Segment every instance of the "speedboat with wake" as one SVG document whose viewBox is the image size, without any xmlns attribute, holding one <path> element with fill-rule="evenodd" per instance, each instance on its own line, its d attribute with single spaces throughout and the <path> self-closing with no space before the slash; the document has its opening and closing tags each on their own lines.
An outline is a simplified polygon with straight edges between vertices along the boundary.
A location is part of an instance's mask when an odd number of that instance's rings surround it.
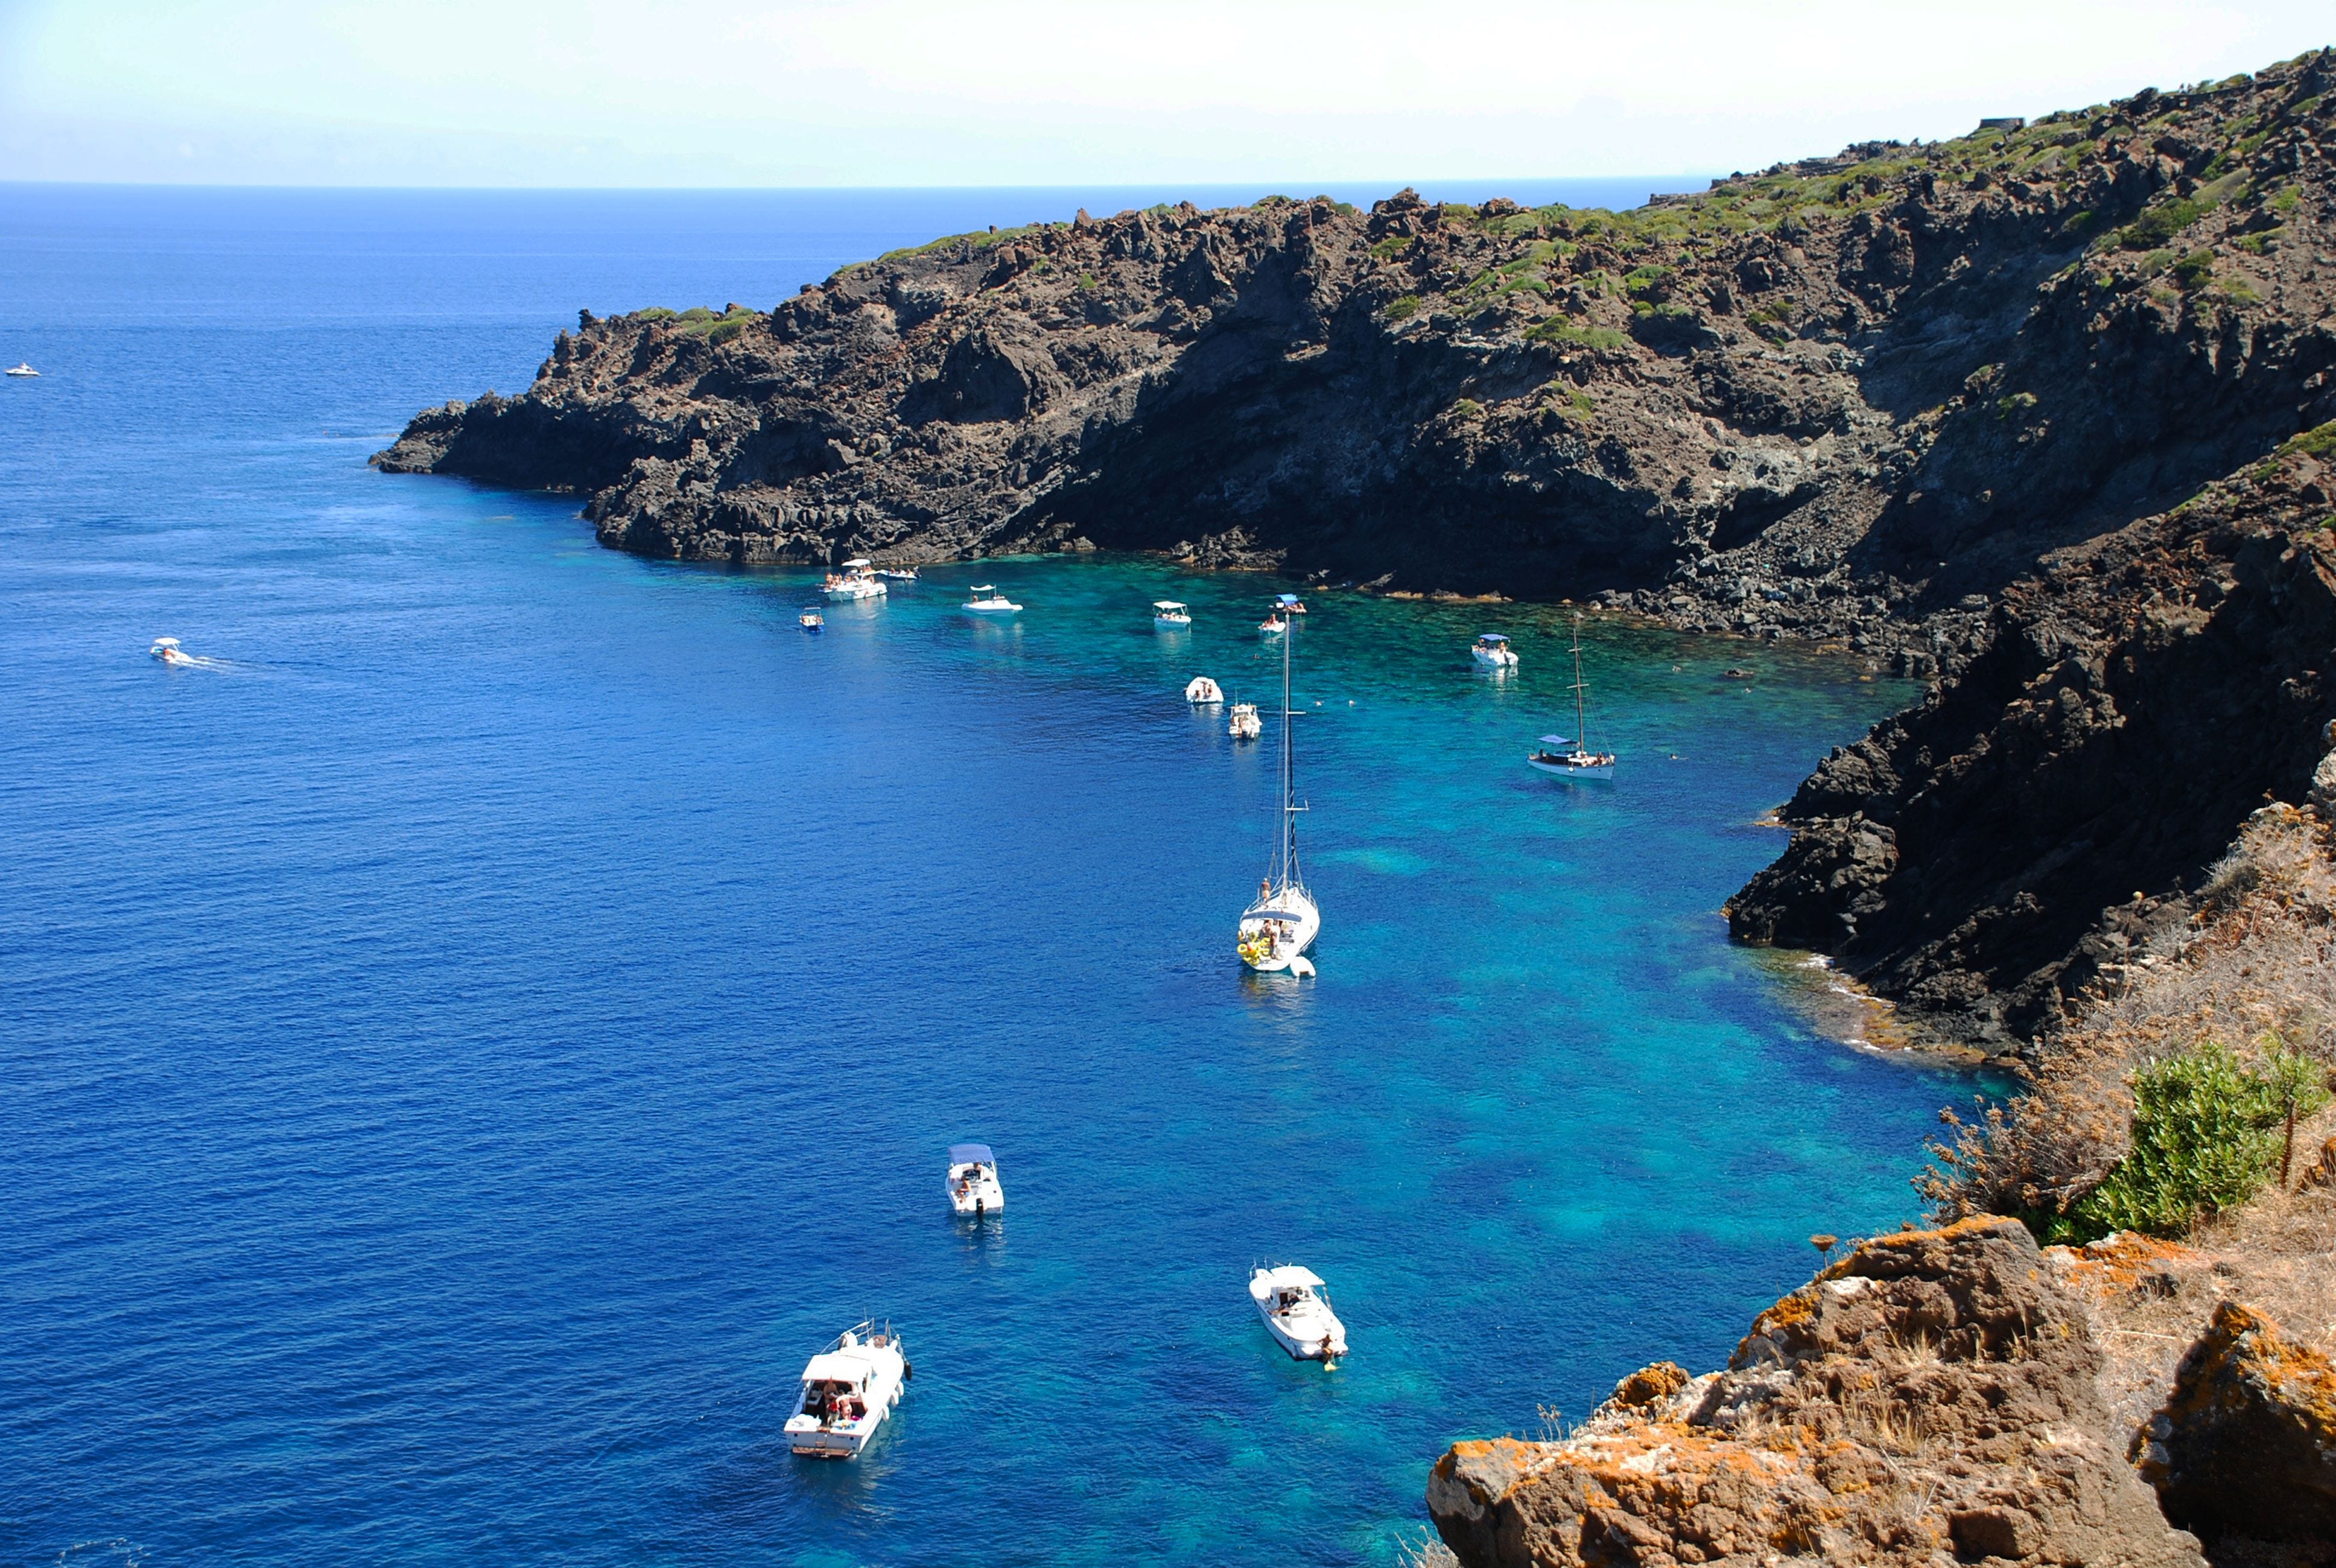
<svg viewBox="0 0 2336 1568">
<path fill-rule="evenodd" d="M 1311 976 L 1316 969 L 1307 952 L 1318 936 L 1321 922 L 1319 909 L 1302 878 L 1297 849 L 1297 817 L 1308 808 L 1295 800 L 1293 714 L 1290 699 L 1291 638 L 1284 638 L 1280 773 L 1279 836 L 1274 854 L 1256 900 L 1243 912 L 1237 927 L 1236 950 L 1241 960 L 1253 972 Z"/>
<path fill-rule="evenodd" d="M 1326 1369 L 1334 1369 L 1336 1359 L 1348 1352 L 1344 1326 L 1332 1309 L 1323 1280 L 1302 1264 L 1255 1268 L 1248 1283 L 1249 1295 L 1270 1333 L 1293 1359 L 1321 1361 Z"/>
<path fill-rule="evenodd" d="M 1024 607 L 1005 598 L 994 585 L 977 585 L 969 590 L 969 598 L 961 608 L 968 613 L 986 615 L 1008 615 L 1019 613 Z"/>
<path fill-rule="evenodd" d="M 156 638 L 150 649 L 151 657 L 168 665 L 192 667 L 196 662 L 192 657 L 183 653 L 178 638 L 168 637 Z"/>
<path fill-rule="evenodd" d="M 830 599 L 858 600 L 886 595 L 889 591 L 885 581 L 873 571 L 871 563 L 867 558 L 856 558 L 844 562 L 839 571 L 828 574 L 823 584 L 823 591 Z"/>
<path fill-rule="evenodd" d="M 1519 660 L 1505 634 L 1487 633 L 1478 637 L 1471 650 L 1472 657 L 1478 665 L 1490 669 L 1504 671 L 1518 668 Z"/>
<path fill-rule="evenodd" d="M 957 1215 L 979 1217 L 1003 1213 L 1004 1199 L 993 1153 L 987 1144 L 967 1144 L 951 1146 L 949 1152 L 949 1166 L 946 1185 L 949 1198 Z"/>
<path fill-rule="evenodd" d="M 1224 695 L 1220 686 L 1211 677 L 1201 676 L 1190 682 L 1185 689 L 1185 700 L 1192 706 L 1207 706 L 1222 704 L 1224 699 Z"/>
<path fill-rule="evenodd" d="M 880 1326 L 871 1319 L 846 1330 L 809 1360 L 802 1375 L 802 1391 L 794 1412 L 785 1422 L 784 1430 L 791 1450 L 798 1456 L 842 1459 L 857 1457 L 880 1431 L 890 1411 L 898 1404 L 912 1369 L 906 1359 L 903 1341 L 888 1322 Z"/>
<path fill-rule="evenodd" d="M 1586 739 L 1586 683 L 1583 678 L 1580 641 L 1581 615 L 1577 612 L 1573 618 L 1572 650 L 1575 677 L 1572 687 L 1577 702 L 1576 736 L 1548 735 L 1541 737 L 1541 749 L 1527 756 L 1528 765 L 1538 771 L 1565 778 L 1611 780 L 1616 760 L 1615 754 L 1592 750 Z"/>
</svg>

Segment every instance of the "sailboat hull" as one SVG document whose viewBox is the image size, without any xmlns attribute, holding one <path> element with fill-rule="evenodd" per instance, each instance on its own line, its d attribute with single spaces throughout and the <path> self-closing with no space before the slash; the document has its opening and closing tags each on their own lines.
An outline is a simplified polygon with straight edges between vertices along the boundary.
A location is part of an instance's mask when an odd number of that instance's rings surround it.
<svg viewBox="0 0 2336 1568">
<path fill-rule="evenodd" d="M 1293 961 L 1309 950 L 1320 930 L 1320 914 L 1310 896 L 1301 889 L 1289 887 L 1254 903 L 1244 913 L 1238 927 L 1237 947 L 1244 965 L 1255 973 L 1275 973 L 1290 971 Z M 1279 938 L 1267 941 L 1270 927 L 1280 927 Z"/>
<path fill-rule="evenodd" d="M 1584 765 L 1576 765 L 1563 761 L 1545 762 L 1536 757 L 1528 757 L 1529 765 L 1541 772 L 1564 778 L 1610 780 L 1613 777 L 1614 765 L 1611 763 Z"/>
</svg>

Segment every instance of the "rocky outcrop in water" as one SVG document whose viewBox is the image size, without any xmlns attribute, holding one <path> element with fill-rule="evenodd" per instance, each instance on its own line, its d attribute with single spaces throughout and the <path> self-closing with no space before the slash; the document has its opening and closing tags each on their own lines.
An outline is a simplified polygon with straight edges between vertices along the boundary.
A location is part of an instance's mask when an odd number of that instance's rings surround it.
<svg viewBox="0 0 2336 1568">
<path fill-rule="evenodd" d="M 604 543 L 651 555 L 719 561 L 819 563 L 861 552 L 910 561 L 1095 544 L 1386 588 L 1600 599 L 1686 628 L 1846 640 L 1881 667 L 1952 682 L 1819 772 L 1793 803 L 1794 850 L 1732 906 L 1739 936 L 1814 945 L 1958 1034 L 1995 1042 L 2048 1027 L 2068 989 L 2149 920 L 2179 917 L 2178 892 L 2265 789 L 2300 800 L 2321 715 L 2307 515 L 2326 482 L 2298 469 L 2283 511 L 2228 491 L 2226 527 L 2178 506 L 2336 415 L 2336 56 L 2322 51 L 2255 74 L 1929 144 L 1867 143 L 1619 214 L 1391 199 L 1363 213 L 1321 199 L 1203 213 L 1187 205 L 957 237 L 849 268 L 772 310 L 644 311 L 563 332 L 530 391 L 422 414 L 378 463 L 580 493 Z M 2258 635 L 2279 671 L 2266 685 L 2234 663 Z"/>
<path fill-rule="evenodd" d="M 1689 1379 L 1667 1363 L 1633 1376 L 1585 1424 L 1561 1441 L 1456 1443 L 1433 1467 L 1427 1500 L 1439 1534 L 1466 1568 L 1587 1568 L 1622 1563 L 1933 1565 L 1978 1562 L 2197 1568 L 2195 1539 L 2171 1527 L 2134 1468 L 2098 1386 L 2102 1357 L 2082 1303 L 2050 1282 L 2033 1239 L 2018 1222 L 1990 1218 L 1868 1241 L 1757 1318 L 1724 1371 Z"/>
</svg>

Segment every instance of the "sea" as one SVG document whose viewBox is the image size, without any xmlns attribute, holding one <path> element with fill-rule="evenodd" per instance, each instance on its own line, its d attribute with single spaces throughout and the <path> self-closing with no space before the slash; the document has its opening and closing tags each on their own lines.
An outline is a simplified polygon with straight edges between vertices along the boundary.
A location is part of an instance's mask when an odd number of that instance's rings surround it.
<svg viewBox="0 0 2336 1568">
<path fill-rule="evenodd" d="M 1728 942 L 1720 904 L 1785 842 L 1763 818 L 1825 755 L 1913 695 L 1849 656 L 1583 622 L 1591 738 L 1621 755 L 1611 784 L 1566 784 L 1523 765 L 1542 734 L 1573 729 L 1571 615 L 1563 606 L 1436 603 L 1310 592 L 1292 651 L 1301 860 L 1324 916 L 1313 979 L 1245 974 L 1232 939 L 1274 845 L 1278 728 L 1245 745 L 1183 688 L 1205 673 L 1239 701 L 1279 702 L 1280 652 L 1255 629 L 1278 579 L 1122 556 L 950 564 L 803 632 L 816 575 L 645 560 L 598 548 L 574 498 L 374 472 L 365 462 L 421 407 L 524 385 L 578 309 L 773 304 L 845 263 L 949 232 L 1192 197 L 1210 206 L 1261 190 L 596 193 L 105 189 L 0 186 L 0 360 L 41 370 L 0 388 L 0 1563 L 28 1563 L 1393 1564 L 1420 1547 L 1429 1466 L 1455 1439 L 1562 1431 L 1642 1363 L 1722 1364 L 1754 1312 L 1810 1273 L 1812 1232 L 1872 1233 L 1913 1217 L 1922 1139 L 1960 1082 L 1825 1026 L 1819 970 Z M 903 1336 L 915 1376 L 873 1450 L 852 1464 L 795 1459 L 781 1437 L 806 1357 L 870 1317 Z M 1352 1345 L 1336 1371 L 1283 1357 L 1246 1297 L 1251 1266 L 1293 1261 L 1324 1276 Z M 1007 1213 L 959 1222 L 943 1200 L 946 1148 L 967 1140 L 997 1149 Z M 1649 182 L 1428 187 L 1429 196 L 1629 204 Z M 1483 630 L 1515 638 L 1516 675 L 1479 674 L 1466 648 Z M 978 581 L 1026 606 L 1004 622 L 959 612 Z M 1191 604 L 1190 632 L 1154 630 L 1155 599 Z M 147 654 L 166 635 L 197 662 L 170 668 Z"/>
</svg>

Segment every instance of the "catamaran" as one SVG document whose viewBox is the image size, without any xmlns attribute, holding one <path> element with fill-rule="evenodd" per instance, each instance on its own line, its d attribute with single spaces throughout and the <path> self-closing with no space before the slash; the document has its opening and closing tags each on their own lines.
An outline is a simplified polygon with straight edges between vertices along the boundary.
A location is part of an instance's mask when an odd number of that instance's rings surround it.
<svg viewBox="0 0 2336 1568">
<path fill-rule="evenodd" d="M 1257 973 L 1288 972 L 1303 977 L 1314 974 L 1314 965 L 1305 955 L 1319 932 L 1320 912 L 1302 880 L 1296 843 L 1297 815 L 1308 808 L 1296 803 L 1294 793 L 1293 713 L 1290 698 L 1291 644 L 1296 638 L 1285 636 L 1283 643 L 1280 823 L 1277 849 L 1257 898 L 1243 913 L 1237 930 L 1237 951 L 1243 964 Z"/>
<path fill-rule="evenodd" d="M 1570 778 L 1612 779 L 1616 758 L 1613 753 L 1591 750 L 1586 736 L 1586 684 L 1583 678 L 1580 641 L 1581 613 L 1576 612 L 1573 618 L 1572 652 L 1575 678 L 1572 687 L 1577 699 L 1577 725 L 1575 736 L 1551 735 L 1541 736 L 1542 749 L 1529 755 L 1528 764 L 1538 771 Z"/>
</svg>

